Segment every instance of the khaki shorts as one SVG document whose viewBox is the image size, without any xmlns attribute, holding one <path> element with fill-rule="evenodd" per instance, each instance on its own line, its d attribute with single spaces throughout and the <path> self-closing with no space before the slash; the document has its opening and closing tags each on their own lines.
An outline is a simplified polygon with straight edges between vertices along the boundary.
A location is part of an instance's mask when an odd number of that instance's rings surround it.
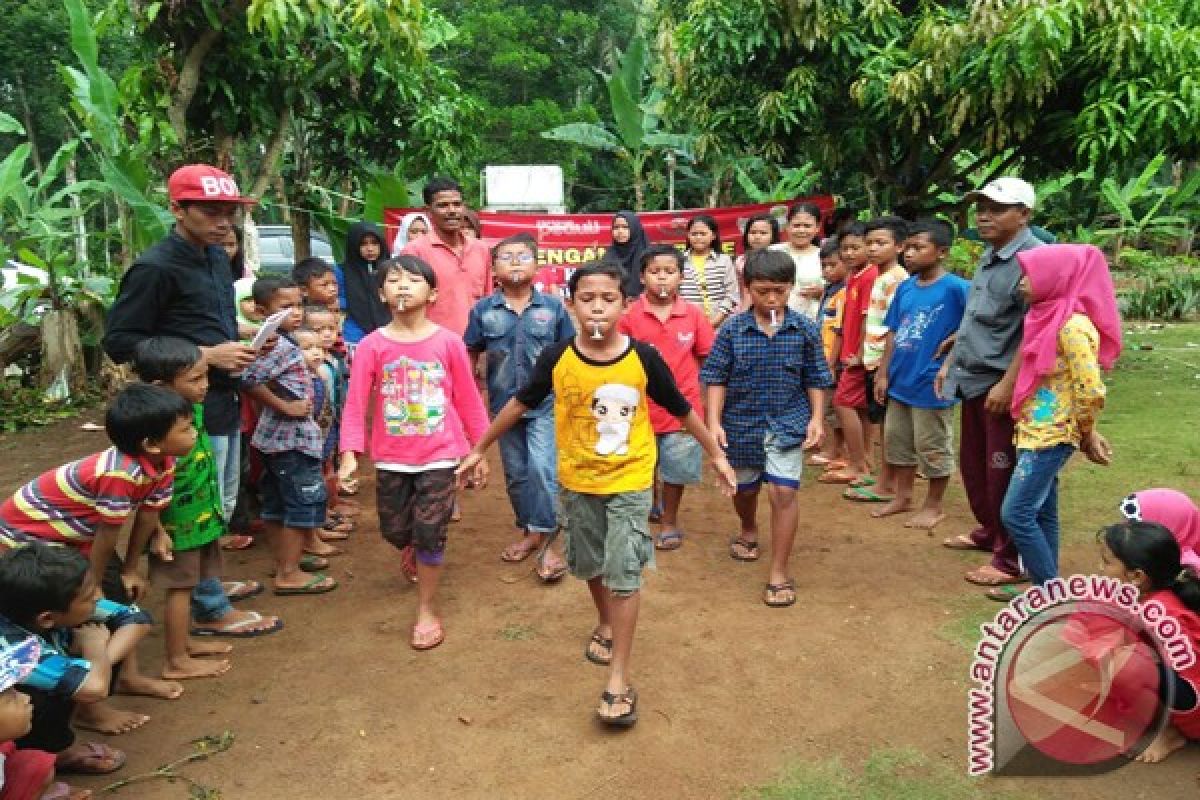
<svg viewBox="0 0 1200 800">
<path fill-rule="evenodd" d="M 652 490 L 604 495 L 585 494 L 564 489 L 561 494 L 562 521 L 565 538 L 565 556 L 572 574 L 583 580 L 601 577 L 604 586 L 616 595 L 629 595 L 638 591 L 642 584 L 642 569 L 654 566 L 654 550 L 648 522 L 652 499 Z"/>
<path fill-rule="evenodd" d="M 926 478 L 947 478 L 953 473 L 955 466 L 953 450 L 953 408 L 937 409 L 919 408 L 907 405 L 893 398 L 889 398 L 884 428 L 888 463 L 905 467 L 918 467 Z"/>
<path fill-rule="evenodd" d="M 212 578 L 220 578 L 222 573 L 222 556 L 218 540 L 194 549 L 174 552 L 173 561 L 164 561 L 152 556 L 149 560 L 150 577 L 154 584 L 165 589 L 192 589 L 203 579 Z"/>
</svg>

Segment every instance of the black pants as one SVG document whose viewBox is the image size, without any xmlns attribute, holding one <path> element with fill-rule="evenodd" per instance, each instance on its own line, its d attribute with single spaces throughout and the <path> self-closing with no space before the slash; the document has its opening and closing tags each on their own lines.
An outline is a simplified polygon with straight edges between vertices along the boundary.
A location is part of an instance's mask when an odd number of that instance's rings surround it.
<svg viewBox="0 0 1200 800">
<path fill-rule="evenodd" d="M 65 750 L 75 742 L 75 735 L 70 723 L 76 704 L 73 698 L 19 685 L 17 689 L 31 697 L 33 707 L 32 726 L 30 732 L 16 742 L 18 749 L 34 749 L 55 753 Z"/>
</svg>

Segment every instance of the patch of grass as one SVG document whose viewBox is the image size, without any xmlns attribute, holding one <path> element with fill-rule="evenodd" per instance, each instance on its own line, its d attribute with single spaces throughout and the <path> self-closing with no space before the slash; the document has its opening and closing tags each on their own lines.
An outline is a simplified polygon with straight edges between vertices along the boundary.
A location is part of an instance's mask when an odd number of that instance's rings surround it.
<svg viewBox="0 0 1200 800">
<path fill-rule="evenodd" d="M 972 779 L 947 764 L 934 764 L 912 750 L 887 750 L 873 752 L 860 772 L 848 769 L 838 759 L 817 763 L 803 764 L 792 769 L 777 782 L 752 789 L 742 795 L 748 800 L 984 800 L 1015 800 L 1015 796 L 997 792 L 995 785 L 986 779 Z"/>
<path fill-rule="evenodd" d="M 1115 448 L 1113 464 L 1105 468 L 1075 457 L 1060 481 L 1060 509 L 1063 545 L 1091 544 L 1099 527 L 1118 521 L 1117 504 L 1130 491 L 1161 486 L 1179 489 L 1195 497 L 1200 493 L 1200 439 L 1195 433 L 1200 425 L 1200 324 L 1154 325 L 1138 324 L 1126 326 L 1125 349 L 1116 367 L 1107 379 L 1108 399 L 1098 427 Z"/>
<path fill-rule="evenodd" d="M 510 623 L 498 631 L 499 637 L 506 641 L 522 641 L 534 638 L 536 632 L 533 626 L 525 624 L 514 623 Z"/>
<path fill-rule="evenodd" d="M 935 634 L 944 641 L 961 645 L 968 649 L 973 650 L 980 640 L 980 626 L 994 618 L 1003 606 L 998 603 L 983 599 L 980 592 L 968 592 L 946 602 L 948 614 L 946 622 L 936 630 Z"/>
</svg>

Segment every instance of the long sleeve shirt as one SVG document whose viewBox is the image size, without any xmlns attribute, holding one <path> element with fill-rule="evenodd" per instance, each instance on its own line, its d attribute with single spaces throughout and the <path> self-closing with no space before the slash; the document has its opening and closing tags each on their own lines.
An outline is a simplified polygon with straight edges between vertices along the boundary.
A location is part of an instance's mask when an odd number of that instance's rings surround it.
<svg viewBox="0 0 1200 800">
<path fill-rule="evenodd" d="M 118 295 L 107 315 L 103 346 L 108 355 L 119 364 L 132 360 L 135 349 L 142 340 L 161 335 L 178 336 L 200 346 L 214 346 L 237 339 L 236 302 L 229 260 L 223 248 L 212 246 L 200 249 L 174 231 L 137 258 L 122 278 Z M 237 382 L 229 373 L 216 367 L 209 367 L 210 388 L 205 400 L 205 419 L 211 436 L 225 436 L 236 432 L 238 427 Z"/>
<path fill-rule="evenodd" d="M 488 425 L 488 415 L 476 386 L 467 352 L 462 340 L 450 330 L 439 327 L 427 337 L 417 342 L 402 342 L 389 338 L 383 328 L 372 332 L 359 343 L 352 362 L 349 387 L 341 424 L 341 450 L 369 454 L 376 464 L 385 464 L 392 468 L 414 468 L 460 460 L 483 435 Z M 373 419 L 369 437 L 365 424 L 368 403 L 373 406 Z"/>
<path fill-rule="evenodd" d="M 1039 387 L 1024 403 L 1016 427 L 1016 448 L 1021 449 L 1044 449 L 1060 444 L 1079 446 L 1083 435 L 1092 430 L 1105 401 L 1106 391 L 1098 361 L 1099 335 L 1091 321 L 1085 315 L 1075 314 L 1067 320 L 1058 335 L 1058 351 L 1054 370 L 1044 377 Z"/>
</svg>

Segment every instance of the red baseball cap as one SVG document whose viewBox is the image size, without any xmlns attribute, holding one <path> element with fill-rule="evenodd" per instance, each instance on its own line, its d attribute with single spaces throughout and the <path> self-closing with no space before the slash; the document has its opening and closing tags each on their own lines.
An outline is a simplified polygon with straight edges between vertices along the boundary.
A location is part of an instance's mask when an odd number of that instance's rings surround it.
<svg viewBox="0 0 1200 800">
<path fill-rule="evenodd" d="M 179 201 L 225 202 L 251 205 L 256 204 L 257 200 L 241 196 L 235 181 L 226 173 L 212 166 L 200 164 L 182 166 L 170 175 L 167 186 L 170 200 Z"/>
</svg>

